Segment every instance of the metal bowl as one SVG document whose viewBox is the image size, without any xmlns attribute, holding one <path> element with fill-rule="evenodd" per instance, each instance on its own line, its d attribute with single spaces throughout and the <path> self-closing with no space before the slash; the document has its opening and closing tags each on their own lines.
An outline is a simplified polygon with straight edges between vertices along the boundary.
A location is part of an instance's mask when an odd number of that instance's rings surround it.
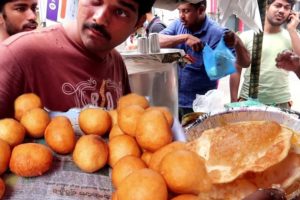
<svg viewBox="0 0 300 200">
<path fill-rule="evenodd" d="M 300 117 L 299 113 L 292 111 L 288 110 L 284 110 L 277 108 L 269 106 L 265 106 L 263 107 L 256 107 L 236 108 L 225 110 L 221 112 L 215 113 L 210 113 L 202 115 L 194 122 L 190 124 L 185 127 L 185 134 L 187 141 L 191 141 L 199 137 L 202 133 L 205 130 L 225 125 L 229 123 L 245 121 L 263 121 L 261 120 L 275 121 L 295 131 L 296 132 L 300 133 Z"/>
</svg>

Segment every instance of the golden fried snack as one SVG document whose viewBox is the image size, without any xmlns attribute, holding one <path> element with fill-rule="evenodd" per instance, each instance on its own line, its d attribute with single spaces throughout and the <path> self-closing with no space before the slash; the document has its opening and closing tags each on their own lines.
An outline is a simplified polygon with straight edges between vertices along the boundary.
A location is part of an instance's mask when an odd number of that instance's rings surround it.
<svg viewBox="0 0 300 200">
<path fill-rule="evenodd" d="M 206 192 L 210 190 L 211 186 L 211 182 L 207 174 L 205 167 L 204 160 L 198 155 L 194 152 L 188 150 L 182 149 L 178 149 L 180 150 L 175 150 L 165 156 L 162 160 L 160 166 L 160 172 L 164 178 L 166 182 L 169 189 L 173 192 L 179 194 L 193 194 L 197 195 L 201 192 Z"/>
<path fill-rule="evenodd" d="M 50 117 L 48 113 L 44 109 L 40 108 L 33 108 L 22 115 L 20 122 L 25 128 L 27 133 L 30 137 L 36 138 L 40 138 L 44 136 L 44 133 L 46 128 L 50 121 Z"/>
<path fill-rule="evenodd" d="M 135 93 L 131 93 L 126 95 L 120 98 L 117 103 L 117 110 L 121 109 L 122 108 L 131 105 L 138 105 L 145 109 L 149 107 L 149 103 L 147 99 L 145 97 Z"/>
<path fill-rule="evenodd" d="M 5 191 L 6 187 L 5 189 L 5 184 L 3 180 L 0 178 L 0 198 L 1 200 L 4 195 Z"/>
<path fill-rule="evenodd" d="M 125 133 L 129 135 L 134 137 L 136 132 L 137 123 L 143 113 L 144 113 L 145 109 L 138 105 L 130 105 L 119 109 L 118 112 L 118 124 L 121 130 Z"/>
<path fill-rule="evenodd" d="M 5 118 L 0 120 L 0 139 L 1 139 L 5 141 L 12 147 L 22 143 L 24 139 L 26 131 L 24 126 L 16 120 L 11 118 Z"/>
<path fill-rule="evenodd" d="M 163 111 L 163 113 L 167 120 L 169 125 L 171 126 L 169 127 L 172 127 L 174 120 L 173 116 L 169 109 L 167 107 L 161 106 L 152 106 L 146 109 L 147 110 L 154 110 L 152 109 L 160 110 L 162 113 Z"/>
<path fill-rule="evenodd" d="M 102 136 L 106 133 L 108 132 L 111 127 L 112 123 L 112 120 L 110 116 L 107 111 L 106 111 L 101 108 L 86 108 L 80 112 L 78 119 L 80 128 L 85 134 L 93 134 Z"/>
<path fill-rule="evenodd" d="M 249 121 L 243 122 L 234 123 L 204 131 L 200 137 L 188 144 L 189 148 L 193 150 L 206 160 L 205 164 L 209 175 L 213 183 L 226 183 L 232 181 L 242 174 L 249 171 L 260 172 L 280 162 L 287 156 L 291 146 L 292 131 L 282 126 L 275 122 L 267 121 Z"/>
<path fill-rule="evenodd" d="M 108 149 L 107 145 L 103 139 L 100 136 L 96 135 L 84 135 L 79 138 L 79 139 L 76 144 L 73 153 L 73 159 L 76 165 L 83 171 L 91 173 L 96 171 L 104 167 L 107 162 L 108 156 Z"/>
<path fill-rule="evenodd" d="M 53 159 L 53 157 L 52 153 L 49 148 L 44 145 L 35 143 L 25 143 L 17 146 L 13 149 L 9 165 L 11 171 L 17 175 L 24 177 L 30 177 L 39 176 L 43 174 L 48 171 L 51 167 Z"/>
<path fill-rule="evenodd" d="M 20 120 L 24 113 L 34 108 L 42 108 L 43 106 L 42 102 L 39 96 L 33 93 L 25 93 L 16 98 L 14 102 L 15 118 L 15 119 Z"/>
<path fill-rule="evenodd" d="M 9 144 L 3 140 L 0 139 L 0 150 L 1 154 L 0 159 L 0 175 L 6 171 L 8 167 L 10 159 L 11 154 L 11 150 Z"/>
<path fill-rule="evenodd" d="M 153 153 L 149 162 L 149 168 L 150 168 L 156 171 L 159 171 L 160 165 L 162 160 L 167 154 L 172 152 L 176 150 L 182 149 L 186 149 L 185 142 L 175 141 L 171 143 L 164 146 Z"/>
<path fill-rule="evenodd" d="M 183 195 L 179 195 L 171 199 L 172 200 L 199 200 L 198 196 L 190 194 L 181 194 Z"/>
<path fill-rule="evenodd" d="M 124 135 L 125 134 L 120 128 L 118 125 L 119 124 L 114 124 L 109 133 L 109 141 L 114 137 L 120 135 Z"/>
<path fill-rule="evenodd" d="M 251 194 L 257 190 L 258 189 L 254 184 L 249 181 L 245 179 L 237 179 L 233 181 L 233 182 L 221 184 L 213 184 L 211 190 L 207 192 L 201 192 L 198 197 L 199 199 L 204 200 L 220 199 L 233 200 L 240 200 Z"/>
<path fill-rule="evenodd" d="M 167 120 L 162 112 L 157 110 L 148 110 L 143 113 L 138 121 L 135 136 L 138 143 L 143 149 L 153 152 L 166 145 L 172 142 L 173 138 L 172 137 L 172 133 L 171 128 L 168 123 Z"/>
<path fill-rule="evenodd" d="M 138 157 L 142 156 L 141 155 L 141 151 L 136 141 L 133 137 L 123 134 L 125 135 L 121 135 L 113 137 L 110 141 L 108 145 L 109 147 L 109 165 L 112 167 L 122 158 L 128 155 L 132 155 Z"/>
<path fill-rule="evenodd" d="M 117 162 L 112 170 L 112 182 L 116 189 L 117 188 L 118 188 L 122 181 L 129 175 L 135 171 L 139 169 L 146 168 L 146 164 L 138 157 L 130 155 L 129 155 L 122 158 Z"/>
<path fill-rule="evenodd" d="M 141 200 L 167 200 L 168 193 L 166 184 L 162 176 L 157 172 L 153 170 L 146 168 L 145 169 L 141 169 L 136 171 L 132 173 L 126 178 L 122 181 L 117 191 L 117 199 L 120 200 L 134 200 L 132 199 Z"/>
<path fill-rule="evenodd" d="M 75 146 L 76 141 L 75 134 L 74 130 L 70 121 L 67 117 L 61 116 L 56 116 L 58 117 L 54 117 L 48 125 L 45 131 L 45 140 L 47 144 L 51 149 L 57 153 L 62 154 L 67 154 L 72 152 Z"/>
<path fill-rule="evenodd" d="M 290 187 L 300 179 L 300 155 L 290 152 L 286 158 L 284 160 L 277 164 L 269 168 L 262 172 L 255 173 L 251 172 L 246 174 L 245 177 L 253 183 L 259 188 L 270 188 L 275 185 L 281 188 L 286 189 Z M 295 192 L 293 191 L 285 191 L 288 193 Z"/>
</svg>

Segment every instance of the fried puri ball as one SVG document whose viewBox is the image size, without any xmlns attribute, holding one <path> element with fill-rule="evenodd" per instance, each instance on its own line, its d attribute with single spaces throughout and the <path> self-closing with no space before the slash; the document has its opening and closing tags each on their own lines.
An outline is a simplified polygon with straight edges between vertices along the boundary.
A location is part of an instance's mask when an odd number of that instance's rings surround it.
<svg viewBox="0 0 300 200">
<path fill-rule="evenodd" d="M 162 176 L 157 172 L 148 168 L 143 168 L 145 169 L 140 169 L 132 173 L 123 180 L 118 188 L 117 192 L 117 196 L 118 200 L 130 200 L 134 199 L 149 200 L 167 200 L 168 196 L 168 192 L 166 184 Z"/>
<path fill-rule="evenodd" d="M 16 120 L 11 118 L 5 118 L 0 120 L 0 139 L 4 140 L 5 141 L 12 147 L 17 146 L 15 145 L 21 144 L 24 140 L 25 135 L 26 131 L 24 126 Z"/>
<path fill-rule="evenodd" d="M 66 117 L 62 116 L 58 116 L 53 118 L 47 127 L 45 131 L 45 140 L 47 144 L 51 149 L 57 153 L 62 154 L 67 154 L 72 152 L 75 146 L 76 140 L 75 133 L 70 120 Z"/>
<path fill-rule="evenodd" d="M 0 150 L 1 154 L 0 159 L 0 175 L 4 173 L 7 169 L 9 164 L 11 154 L 11 150 L 9 144 L 3 140 L 0 139 Z"/>
<path fill-rule="evenodd" d="M 129 155 L 120 159 L 115 165 L 112 171 L 112 182 L 116 189 L 117 188 L 118 188 L 122 181 L 129 175 L 133 172 L 139 169 L 146 168 L 146 164 L 138 157 L 130 155 Z"/>
<path fill-rule="evenodd" d="M 110 116 L 107 111 L 104 110 L 100 108 L 88 108 L 81 111 L 78 118 L 79 122 L 79 125 L 82 131 L 86 134 L 93 134 L 101 136 L 108 132 L 111 127 L 112 123 L 111 117 Z"/>
<path fill-rule="evenodd" d="M 19 121 L 23 115 L 25 113 L 30 110 L 34 108 L 42 108 L 43 106 L 42 102 L 39 96 L 33 93 L 26 93 L 17 97 L 14 102 L 15 118 L 16 119 Z"/>
<path fill-rule="evenodd" d="M 91 173 L 96 171 L 104 167 L 107 162 L 108 158 L 108 149 L 107 145 L 103 139 L 98 135 L 84 135 L 79 138 L 79 139 L 76 144 L 73 153 L 73 160 L 78 167 L 83 171 Z"/>
<path fill-rule="evenodd" d="M 25 143 L 19 145 L 15 147 L 12 151 L 11 157 L 9 165 L 11 171 L 17 175 L 19 176 L 26 177 L 32 177 L 39 176 L 43 174 L 48 171 L 51 167 L 53 159 L 53 156 L 51 150 L 46 146 L 41 144 L 33 143 Z"/>
</svg>

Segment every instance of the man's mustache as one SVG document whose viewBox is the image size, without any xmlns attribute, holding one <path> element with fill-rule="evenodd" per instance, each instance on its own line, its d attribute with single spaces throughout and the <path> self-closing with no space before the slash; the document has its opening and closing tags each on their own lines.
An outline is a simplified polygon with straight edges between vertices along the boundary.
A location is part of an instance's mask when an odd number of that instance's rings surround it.
<svg viewBox="0 0 300 200">
<path fill-rule="evenodd" d="M 107 40 L 111 40 L 112 37 L 111 36 L 106 30 L 104 27 L 104 26 L 96 24 L 97 23 L 85 23 L 84 25 L 84 29 L 93 29 L 102 34 Z"/>
<path fill-rule="evenodd" d="M 37 28 L 38 24 L 36 21 L 30 21 L 30 22 L 24 25 L 23 28 L 24 29 L 29 28 L 33 29 L 31 28 Z"/>
</svg>

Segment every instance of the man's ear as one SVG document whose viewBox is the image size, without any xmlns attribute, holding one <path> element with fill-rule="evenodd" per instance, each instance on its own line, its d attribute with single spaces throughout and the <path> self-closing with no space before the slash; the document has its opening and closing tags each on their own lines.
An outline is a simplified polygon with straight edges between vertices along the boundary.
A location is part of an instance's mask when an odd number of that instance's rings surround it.
<svg viewBox="0 0 300 200">
<path fill-rule="evenodd" d="M 146 19 L 146 15 L 142 15 L 144 16 L 141 16 L 137 22 L 136 26 L 136 30 L 143 26 L 144 23 Z"/>
<path fill-rule="evenodd" d="M 199 6 L 198 11 L 199 15 L 202 15 L 204 12 L 205 14 L 206 8 L 204 5 L 200 5 L 202 6 Z"/>
</svg>

